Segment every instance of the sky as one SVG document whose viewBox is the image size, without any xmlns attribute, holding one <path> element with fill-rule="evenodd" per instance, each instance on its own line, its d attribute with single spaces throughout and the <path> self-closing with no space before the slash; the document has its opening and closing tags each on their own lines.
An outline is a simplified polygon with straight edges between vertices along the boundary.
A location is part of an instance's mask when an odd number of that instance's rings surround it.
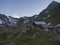
<svg viewBox="0 0 60 45">
<path fill-rule="evenodd" d="M 50 4 L 53 0 L 0 0 L 0 14 L 4 14 L 8 16 L 17 16 L 21 17 L 26 16 L 32 16 L 36 14 L 38 14 Z M 60 0 L 54 0 L 59 2 L 60 2 Z"/>
</svg>

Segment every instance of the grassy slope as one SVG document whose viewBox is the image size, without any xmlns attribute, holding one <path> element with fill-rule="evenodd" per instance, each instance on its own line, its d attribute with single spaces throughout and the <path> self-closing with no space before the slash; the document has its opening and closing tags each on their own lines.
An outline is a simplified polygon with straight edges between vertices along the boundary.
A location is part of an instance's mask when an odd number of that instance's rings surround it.
<svg viewBox="0 0 60 45">
<path fill-rule="evenodd" d="M 53 23 L 51 24 L 59 24 L 60 22 L 60 12 L 57 12 L 55 13 L 47 19 L 49 20 L 49 21 Z"/>
<path fill-rule="evenodd" d="M 6 45 L 7 43 L 11 43 L 11 42 L 17 45 L 24 45 L 22 44 L 31 45 L 59 45 L 60 43 L 60 42 L 56 41 L 50 41 L 49 38 L 51 38 L 53 36 L 57 36 L 58 34 L 53 31 L 55 30 L 51 31 L 47 31 L 49 32 L 43 31 L 42 31 L 35 29 L 31 29 L 33 30 L 26 30 L 27 34 L 24 34 L 20 31 L 15 32 L 17 33 L 13 33 L 13 30 L 12 32 L 8 31 L 8 33 L 6 32 L 0 34 L 0 45 Z M 35 34 L 35 38 L 34 36 Z"/>
</svg>

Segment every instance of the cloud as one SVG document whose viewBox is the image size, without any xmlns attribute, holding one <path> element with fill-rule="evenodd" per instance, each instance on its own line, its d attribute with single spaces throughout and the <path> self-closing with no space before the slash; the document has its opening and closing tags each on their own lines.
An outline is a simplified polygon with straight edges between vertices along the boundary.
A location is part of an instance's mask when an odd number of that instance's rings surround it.
<svg viewBox="0 0 60 45">
<path fill-rule="evenodd" d="M 14 18 L 20 18 L 20 16 L 16 15 L 11 16 Z"/>
</svg>

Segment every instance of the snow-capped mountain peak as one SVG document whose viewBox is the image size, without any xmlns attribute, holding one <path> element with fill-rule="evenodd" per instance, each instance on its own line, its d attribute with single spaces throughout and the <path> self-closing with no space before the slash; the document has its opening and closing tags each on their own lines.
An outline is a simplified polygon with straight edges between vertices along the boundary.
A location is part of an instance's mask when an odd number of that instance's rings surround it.
<svg viewBox="0 0 60 45">
<path fill-rule="evenodd" d="M 10 16 L 7 16 L 3 14 L 0 14 L 0 27 L 1 25 L 4 26 L 16 26 L 17 24 L 17 22 L 18 20 Z"/>
</svg>

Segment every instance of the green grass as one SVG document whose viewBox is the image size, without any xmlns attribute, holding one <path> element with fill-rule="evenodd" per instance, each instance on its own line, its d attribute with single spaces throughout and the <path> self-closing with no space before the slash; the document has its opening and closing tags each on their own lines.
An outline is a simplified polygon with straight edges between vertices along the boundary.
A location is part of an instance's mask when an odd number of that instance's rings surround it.
<svg viewBox="0 0 60 45">
<path fill-rule="evenodd" d="M 54 25 L 55 25 L 60 23 L 60 9 L 54 10 L 56 9 L 52 10 L 55 12 L 53 13 L 52 13 L 50 17 L 44 21 L 48 22 L 46 23 L 51 22 L 53 26 Z"/>
<path fill-rule="evenodd" d="M 51 41 L 53 40 L 48 40 L 53 36 L 57 36 L 59 34 L 55 33 L 55 30 L 49 31 L 45 31 L 34 29 L 30 30 L 26 30 L 27 34 L 20 35 L 22 34 L 23 33 L 18 31 L 16 33 L 10 32 L 6 33 L 8 32 L 5 32 L 1 34 L 0 35 L 0 45 L 6 45 L 7 43 L 11 43 L 11 42 L 17 45 L 24 45 L 22 44 L 31 45 L 59 45 L 60 43 L 59 41 L 53 41 L 55 40 Z M 36 35 L 35 37 L 33 36 Z M 19 34 L 19 38 L 18 36 Z M 20 33 L 21 33 L 21 34 L 20 34 Z"/>
</svg>

